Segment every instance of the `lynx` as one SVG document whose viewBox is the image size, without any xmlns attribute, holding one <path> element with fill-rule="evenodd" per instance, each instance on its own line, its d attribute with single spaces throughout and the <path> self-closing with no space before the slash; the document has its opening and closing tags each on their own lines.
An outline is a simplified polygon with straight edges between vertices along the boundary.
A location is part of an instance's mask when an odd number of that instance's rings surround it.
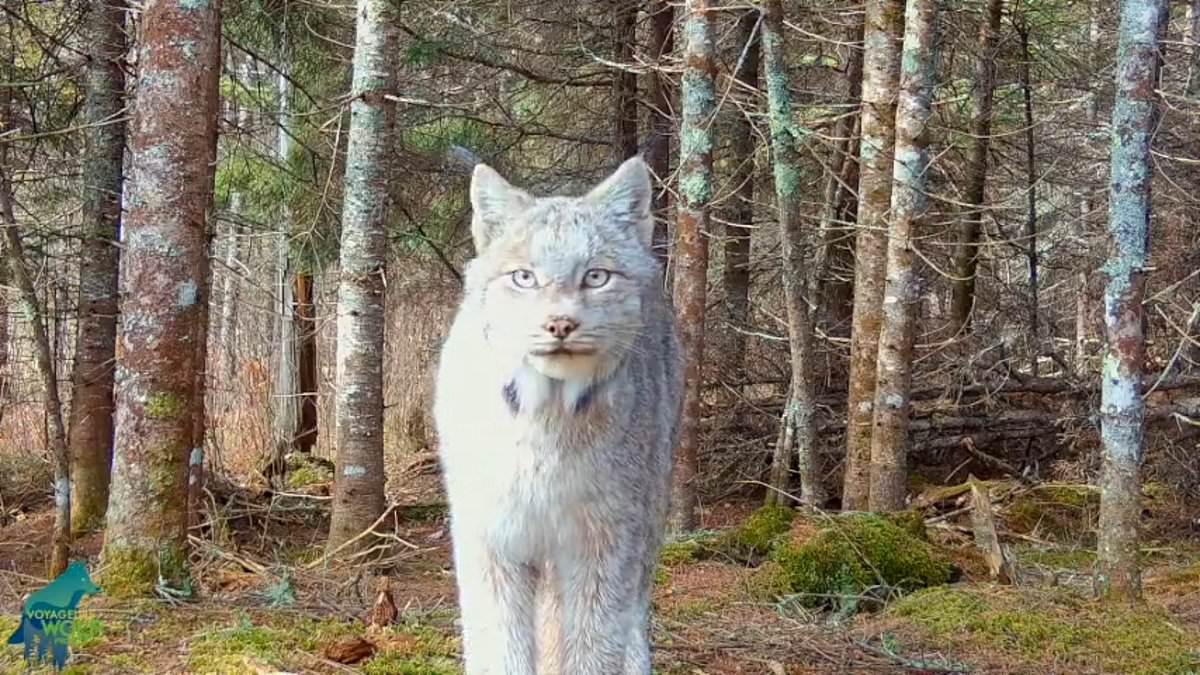
<svg viewBox="0 0 1200 675">
<path fill-rule="evenodd" d="M 682 367 L 673 314 L 663 293 L 660 268 L 652 253 L 651 183 L 645 163 L 635 156 L 583 197 L 536 197 L 513 186 L 487 165 L 476 165 L 471 181 L 472 232 L 477 254 L 464 271 L 464 298 L 442 349 L 434 406 L 444 480 L 449 499 L 452 543 L 462 617 L 463 645 L 467 675 L 649 675 L 651 667 L 649 628 L 652 579 L 667 514 L 672 453 L 681 401 Z"/>
</svg>

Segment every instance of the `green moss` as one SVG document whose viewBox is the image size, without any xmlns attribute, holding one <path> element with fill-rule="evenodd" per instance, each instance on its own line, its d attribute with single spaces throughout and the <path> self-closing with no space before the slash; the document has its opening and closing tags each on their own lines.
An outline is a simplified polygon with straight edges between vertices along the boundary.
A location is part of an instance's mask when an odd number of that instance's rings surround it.
<svg viewBox="0 0 1200 675">
<path fill-rule="evenodd" d="M 461 672 L 455 660 L 441 657 L 430 658 L 405 656 L 395 653 L 385 653 L 369 660 L 362 669 L 363 675 L 456 675 Z"/>
<path fill-rule="evenodd" d="M 1059 540 L 1078 544 L 1090 548 L 1094 543 L 1099 504 L 1099 496 L 1095 489 L 1084 485 L 1061 485 L 1047 484 L 1033 489 L 1015 499 L 1004 512 L 1005 522 L 1015 531 L 1026 534 L 1035 532 Z"/>
<path fill-rule="evenodd" d="M 1030 549 L 1018 550 L 1018 558 L 1023 562 L 1055 569 L 1082 570 L 1090 569 L 1095 561 L 1096 555 L 1094 550 L 1081 548 L 1069 549 Z"/>
<path fill-rule="evenodd" d="M 762 507 L 749 516 L 743 524 L 718 536 L 709 546 L 715 552 L 720 553 L 738 560 L 753 560 L 766 555 L 777 542 L 781 541 L 790 528 L 797 514 L 792 508 L 776 505 Z"/>
<path fill-rule="evenodd" d="M 659 561 L 661 565 L 670 568 L 697 561 L 702 557 L 704 547 L 698 540 L 683 540 L 664 544 L 660 552 Z"/>
<path fill-rule="evenodd" d="M 86 650 L 105 642 L 106 624 L 96 617 L 76 617 L 72 625 L 69 637 L 69 644 L 72 649 Z"/>
<path fill-rule="evenodd" d="M 888 611 L 917 625 L 937 644 L 958 643 L 1008 656 L 1051 662 L 1058 670 L 1072 664 L 1074 670 L 1095 670 L 1136 675 L 1194 673 L 1200 666 L 1200 654 L 1193 649 L 1200 641 L 1196 632 L 1171 623 L 1168 616 L 1147 606 L 1086 601 L 1066 593 L 1047 593 L 1043 590 L 1035 595 L 1011 589 L 971 590 L 963 588 L 940 587 L 920 591 L 898 601 Z"/>
<path fill-rule="evenodd" d="M 803 602 L 811 606 L 830 605 L 848 597 L 861 595 L 879 586 L 903 592 L 948 582 L 952 572 L 950 564 L 940 558 L 929 544 L 882 517 L 872 514 L 855 513 L 839 517 L 804 543 L 780 543 L 769 555 L 775 566 L 755 572 L 771 577 L 758 582 L 764 589 L 786 588 L 787 592 L 800 595 Z"/>
<path fill-rule="evenodd" d="M 289 461 L 286 484 L 289 489 L 299 490 L 314 485 L 327 484 L 333 482 L 333 472 L 328 466 L 301 456 Z"/>
<path fill-rule="evenodd" d="M 928 541 L 928 536 L 923 513 L 918 509 L 910 509 L 902 511 L 881 514 L 885 519 L 906 531 L 910 535 L 923 541 Z"/>
<path fill-rule="evenodd" d="M 157 392 L 150 395 L 145 404 L 144 409 L 146 416 L 152 419 L 176 419 L 184 412 L 185 408 L 182 401 L 171 392 Z"/>
<path fill-rule="evenodd" d="M 103 553 L 103 570 L 99 584 L 105 595 L 120 599 L 152 595 L 155 587 L 161 579 L 175 588 L 184 588 L 190 585 L 185 553 L 170 546 L 165 546 L 159 551 L 128 547 L 106 546 Z"/>
</svg>

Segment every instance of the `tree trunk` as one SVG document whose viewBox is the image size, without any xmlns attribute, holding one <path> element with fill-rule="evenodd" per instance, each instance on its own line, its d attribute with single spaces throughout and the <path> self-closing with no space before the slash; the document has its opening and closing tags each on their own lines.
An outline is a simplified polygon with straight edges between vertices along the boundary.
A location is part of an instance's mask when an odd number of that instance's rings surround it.
<svg viewBox="0 0 1200 675">
<path fill-rule="evenodd" d="M 623 68 L 616 68 L 613 73 L 613 120 L 614 124 L 613 145 L 614 160 L 618 163 L 638 154 L 638 123 L 637 72 Z M 636 39 L 637 17 L 640 0 L 614 0 L 613 33 L 613 61 L 622 66 L 632 67 Z"/>
<path fill-rule="evenodd" d="M 1124 0 L 1121 4 L 1115 99 L 1112 117 L 1111 177 L 1109 187 L 1109 259 L 1104 267 L 1105 341 L 1100 415 L 1103 459 L 1098 549 L 1099 587 L 1103 593 L 1124 597 L 1140 596 L 1140 575 L 1138 561 L 1138 523 L 1140 516 L 1140 467 L 1142 458 L 1144 405 L 1141 382 L 1145 341 L 1142 318 L 1151 204 L 1151 140 L 1157 121 L 1156 85 L 1159 67 L 1158 54 L 1161 27 L 1167 12 L 1165 0 Z"/>
<path fill-rule="evenodd" d="M 2 424 L 6 407 L 8 403 L 7 380 L 7 368 L 9 360 L 9 309 L 6 288 L 8 281 L 7 265 L 5 261 L 6 249 L 3 237 L 0 237 L 0 422 Z"/>
<path fill-rule="evenodd" d="M 773 460 L 768 503 L 784 503 L 783 495 L 787 490 L 791 453 L 795 450 L 801 483 L 801 501 L 819 506 L 824 500 L 824 490 L 820 480 L 815 421 L 815 407 L 811 379 L 812 318 L 807 298 L 816 272 L 807 264 L 813 239 L 802 230 L 802 166 L 797 149 L 798 138 L 794 136 L 787 61 L 787 46 L 781 0 L 767 0 L 763 6 L 763 37 L 773 169 L 783 263 L 783 286 L 788 323 L 791 375 L 788 400 L 781 421 L 783 426 Z"/>
<path fill-rule="evenodd" d="M 998 37 L 1004 0 L 987 0 L 986 12 L 980 24 L 973 91 L 970 147 L 964 201 L 969 210 L 962 217 L 954 259 L 954 275 L 951 310 L 951 325 L 955 334 L 965 330 L 968 326 L 975 299 L 976 274 L 981 226 L 986 203 L 986 183 L 990 144 Z"/>
<path fill-rule="evenodd" d="M 395 114 L 394 105 L 383 98 L 394 90 L 395 23 L 388 0 L 359 0 L 353 70 L 353 94 L 345 175 L 337 314 L 336 378 L 337 388 L 335 419 L 337 447 L 333 509 L 328 545 L 331 552 L 371 526 L 384 510 L 383 420 L 384 274 L 387 256 L 386 224 Z M 359 543 L 372 543 L 366 536 Z"/>
<path fill-rule="evenodd" d="M 275 372 L 273 398 L 274 408 L 273 441 L 270 452 L 261 472 L 269 482 L 284 474 L 286 467 L 285 457 L 292 449 L 299 422 L 300 394 L 298 384 L 298 355 L 297 328 L 294 321 L 294 279 L 295 273 L 291 259 L 291 209 L 286 205 L 281 205 L 278 229 L 274 234 L 277 260 L 275 321 L 278 356 L 279 360 Z M 284 72 L 279 72 L 276 78 L 277 84 L 278 114 L 276 159 L 283 167 L 288 165 L 292 147 L 292 138 L 289 120 L 290 112 L 290 82 Z M 285 59 L 288 51 L 286 43 L 280 50 Z"/>
<path fill-rule="evenodd" d="M 1036 169 L 1032 91 L 1030 68 L 1032 57 L 1029 47 L 1029 27 L 1022 16 L 1018 29 L 1022 51 L 1022 58 L 1019 70 L 1020 83 L 1022 88 L 1025 131 L 1026 207 L 1026 218 L 1024 231 L 1029 285 L 1027 304 L 1028 328 L 1032 347 L 1030 355 L 1031 374 L 1037 377 L 1040 352 L 1038 298 L 1037 219 L 1037 202 L 1036 191 L 1038 180 Z"/>
<path fill-rule="evenodd" d="M 48 439 L 53 465 L 55 510 L 48 573 L 49 578 L 54 579 L 67 568 L 71 540 L 70 513 L 71 504 L 70 463 L 57 381 L 45 314 L 26 266 L 22 243 L 17 228 L 7 167 L 0 166 L 0 208 L 5 236 L 5 253 L 12 280 L 17 288 L 20 305 L 31 326 L 36 365 L 41 382 L 44 410 L 48 424 Z"/>
<path fill-rule="evenodd" d="M 860 151 L 860 168 L 853 312 L 850 355 L 850 377 L 848 395 L 847 451 L 842 503 L 844 509 L 858 510 L 867 509 L 870 489 L 869 472 L 876 367 L 886 258 L 886 231 L 892 184 L 892 157 L 899 64 L 899 42 L 903 26 L 903 3 L 899 0 L 867 0 L 864 36 L 864 69 Z"/>
<path fill-rule="evenodd" d="M 313 277 L 307 273 L 299 273 L 295 275 L 294 294 L 294 323 L 297 330 L 298 356 L 299 406 L 298 424 L 292 444 L 298 453 L 310 454 L 317 440 L 318 430 L 318 397 L 316 337 L 317 333 Z"/>
<path fill-rule="evenodd" d="M 818 267 L 818 296 L 822 304 L 821 315 L 826 325 L 826 332 L 833 335 L 847 336 L 852 315 L 853 287 L 850 278 L 854 265 L 853 237 L 848 236 L 856 213 L 855 187 L 858 181 L 857 161 L 858 145 L 857 123 L 860 118 L 856 109 L 861 106 L 861 90 L 863 77 L 863 53 L 862 49 L 864 22 L 857 21 L 846 28 L 847 57 L 845 78 L 846 86 L 845 105 L 847 109 L 835 126 L 836 147 L 830 159 L 823 196 L 824 202 L 820 231 L 823 249 Z"/>
<path fill-rule="evenodd" d="M 715 85 L 714 12 L 707 0 L 687 0 L 684 32 L 687 37 L 684 47 L 685 69 L 682 76 L 681 97 L 683 105 L 680 133 L 680 159 L 679 202 L 676 225 L 676 267 L 674 301 L 679 315 L 681 344 L 686 356 L 684 399 L 674 468 L 671 525 L 675 531 L 692 530 L 696 524 L 696 496 L 697 459 L 700 436 L 703 349 L 704 345 L 708 255 L 708 231 L 711 201 L 714 193 L 712 119 L 715 114 Z"/>
<path fill-rule="evenodd" d="M 212 205 L 214 146 L 220 60 L 220 0 L 179 4 L 154 0 L 143 5 L 136 108 L 130 132 L 131 172 L 127 193 L 121 273 L 122 298 L 117 369 L 120 374 L 116 397 L 115 449 L 104 545 L 105 593 L 116 597 L 151 593 L 157 583 L 180 584 L 187 578 L 187 462 L 195 441 L 194 412 L 203 394 L 197 387 L 203 349 L 196 345 L 205 304 L 207 224 Z"/>
<path fill-rule="evenodd" d="M 1187 8 L 1186 19 L 1186 38 L 1190 50 L 1185 88 L 1185 96 L 1193 101 L 1200 98 L 1200 0 L 1191 0 Z"/>
<path fill-rule="evenodd" d="M 732 159 L 736 164 L 733 179 L 736 191 L 724 230 L 724 257 L 723 278 L 726 318 L 734 329 L 729 331 L 727 347 L 731 366 L 740 372 L 745 361 L 746 341 L 744 330 L 749 319 L 750 258 L 752 229 L 754 210 L 754 176 L 755 136 L 748 109 L 744 114 L 740 107 L 734 106 L 736 117 L 732 126 Z M 760 42 L 756 36 L 759 11 L 747 10 L 739 18 L 736 31 L 739 56 L 735 74 L 747 107 L 752 109 L 756 97 L 760 56 Z"/>
<path fill-rule="evenodd" d="M 671 138 L 674 125 L 670 78 L 662 69 L 662 61 L 673 52 L 674 5 L 667 0 L 651 0 L 650 8 L 651 20 L 651 57 L 661 66 L 649 75 L 648 99 L 650 103 L 650 121 L 645 153 L 647 163 L 659 184 L 653 199 L 653 210 L 655 221 L 653 240 L 653 251 L 664 267 L 669 259 L 669 196 L 667 185 L 671 169 Z"/>
<path fill-rule="evenodd" d="M 243 196 L 240 190 L 232 190 L 229 197 L 229 207 L 230 221 L 227 225 L 224 237 L 224 261 L 222 266 L 220 299 L 221 313 L 217 343 L 220 354 L 221 383 L 227 397 L 232 395 L 232 389 L 237 377 L 237 331 L 239 292 L 240 287 L 237 270 L 240 259 L 241 238 L 240 234 L 243 206 Z M 250 129 L 252 122 L 250 106 L 237 103 L 235 98 L 228 101 L 231 117 L 236 119 L 239 132 L 245 132 Z M 251 79 L 254 70 L 247 61 L 230 55 L 231 68 L 248 87 L 252 87 Z"/>
<path fill-rule="evenodd" d="M 907 0 L 899 101 L 895 120 L 894 185 L 891 196 L 891 222 L 888 234 L 886 272 L 875 393 L 875 414 L 871 450 L 869 507 L 873 511 L 898 511 L 905 507 L 913 352 L 920 303 L 919 280 L 914 267 L 914 242 L 928 210 L 927 181 L 929 131 L 927 127 L 931 109 L 931 96 L 935 81 L 935 57 L 937 0 Z"/>
<path fill-rule="evenodd" d="M 122 61 L 126 51 L 124 1 L 91 3 L 87 23 L 89 54 L 86 77 L 85 105 L 87 122 L 87 147 L 83 165 L 85 253 L 80 257 L 78 323 L 76 338 L 69 426 L 69 450 L 72 461 L 72 529 L 78 533 L 102 526 L 108 498 L 113 436 L 113 395 L 118 293 L 118 250 L 116 244 L 121 213 L 125 135 L 124 119 L 125 79 Z"/>
</svg>

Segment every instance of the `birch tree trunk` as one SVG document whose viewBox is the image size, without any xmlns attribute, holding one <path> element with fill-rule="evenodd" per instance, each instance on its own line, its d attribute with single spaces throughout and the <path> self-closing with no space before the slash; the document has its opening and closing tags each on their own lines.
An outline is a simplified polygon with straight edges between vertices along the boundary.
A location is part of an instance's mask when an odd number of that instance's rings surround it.
<svg viewBox="0 0 1200 675">
<path fill-rule="evenodd" d="M 47 328 L 47 319 L 28 271 L 13 207 L 13 200 L 7 167 L 0 166 L 0 214 L 3 218 L 6 260 L 13 281 L 17 289 L 20 306 L 31 327 L 34 344 L 34 354 L 42 392 L 44 411 L 48 423 L 47 434 L 53 466 L 55 507 L 50 557 L 47 570 L 49 578 L 54 579 L 67 568 L 71 539 L 70 516 L 71 503 L 70 462 L 52 349 Z"/>
<path fill-rule="evenodd" d="M 291 451 L 298 426 L 300 403 L 298 381 L 297 329 L 294 319 L 294 271 L 291 259 L 290 242 L 292 226 L 290 209 L 286 204 L 280 206 L 280 218 L 274 240 L 277 259 L 275 323 L 278 354 L 279 359 L 275 372 L 273 399 L 274 406 L 272 455 L 264 465 L 262 472 L 268 480 L 283 474 L 286 468 L 285 455 Z M 276 159 L 283 167 L 288 165 L 292 147 L 292 138 L 289 120 L 291 84 L 283 71 L 276 74 L 279 119 L 277 129 Z M 288 51 L 285 43 L 280 51 L 285 57 Z"/>
<path fill-rule="evenodd" d="M 1167 13 L 1166 0 L 1122 0 L 1116 75 L 1116 95 L 1112 116 L 1111 176 L 1109 186 L 1109 258 L 1104 267 L 1105 344 L 1100 412 L 1103 459 L 1098 547 L 1099 587 L 1102 593 L 1123 597 L 1140 596 L 1140 574 L 1138 562 L 1138 523 L 1140 516 L 1140 466 L 1142 461 L 1144 404 L 1141 389 L 1145 337 L 1143 330 L 1143 303 L 1151 206 L 1151 140 L 1158 116 L 1156 90 L 1159 62 L 1160 32 Z"/>
<path fill-rule="evenodd" d="M 749 319 L 750 255 L 755 193 L 754 178 L 755 137 L 749 109 L 744 111 L 735 106 L 731 133 L 732 161 L 736 163 L 733 179 L 736 190 L 724 230 L 724 259 L 723 278 L 726 318 L 734 328 L 729 331 L 727 347 L 731 366 L 739 372 L 744 364 L 746 347 L 745 333 L 737 329 L 744 329 Z M 760 13 L 755 10 L 745 10 L 739 18 L 736 31 L 739 54 L 735 75 L 745 107 L 753 108 L 758 86 L 758 73 L 760 62 L 760 40 L 756 37 Z"/>
<path fill-rule="evenodd" d="M 667 187 L 671 170 L 671 139 L 674 126 L 670 79 L 662 70 L 663 62 L 673 51 L 675 7 L 669 0 L 651 0 L 649 8 L 651 24 L 650 56 L 661 66 L 650 73 L 647 97 L 651 106 L 645 156 L 647 163 L 659 184 L 653 199 L 653 210 L 655 221 L 653 248 L 655 255 L 664 266 L 668 263 L 670 244 L 668 207 L 670 198 Z"/>
<path fill-rule="evenodd" d="M 845 510 L 867 509 L 870 489 L 869 471 L 875 390 L 875 379 L 885 273 L 887 216 L 891 198 L 895 114 L 899 66 L 899 41 L 902 33 L 904 4 L 899 0 L 867 0 L 864 36 L 864 74 L 863 78 L 857 235 L 848 401 L 847 450 L 842 503 Z"/>
<path fill-rule="evenodd" d="M 762 39 L 767 86 L 772 162 L 783 263 L 783 286 L 788 323 L 791 375 L 789 394 L 781 421 L 781 430 L 772 465 L 768 503 L 784 503 L 783 493 L 787 491 L 791 455 L 795 450 L 801 484 L 801 501 L 817 506 L 825 499 L 820 479 L 811 377 L 812 316 L 808 300 L 814 271 L 806 267 L 812 241 L 801 228 L 801 183 L 802 167 L 796 146 L 799 141 L 794 132 L 786 56 L 787 48 L 781 0 L 766 0 L 763 5 Z"/>
<path fill-rule="evenodd" d="M 613 159 L 618 163 L 638 154 L 638 128 L 637 75 L 635 71 L 619 68 L 613 71 Z M 632 66 L 637 34 L 637 17 L 640 0 L 614 0 L 613 29 L 613 61 L 618 64 Z"/>
<path fill-rule="evenodd" d="M 676 224 L 676 266 L 674 300 L 679 316 L 681 345 L 686 356 L 684 397 L 674 469 L 670 525 L 676 531 L 692 530 L 696 524 L 696 495 L 697 457 L 700 438 L 702 371 L 705 325 L 710 207 L 714 192 L 712 120 L 715 113 L 715 81 L 714 12 L 708 0 L 687 0 L 685 5 L 684 46 L 685 67 L 681 84 L 682 120 L 680 128 L 680 159 L 679 200 Z"/>
<path fill-rule="evenodd" d="M 987 0 L 984 16 L 980 24 L 978 45 L 974 69 L 970 147 L 964 201 L 969 210 L 962 216 L 954 258 L 954 275 L 950 318 L 953 332 L 958 334 L 967 328 L 974 305 L 980 231 L 986 203 L 986 187 L 990 145 L 997 47 L 1003 4 L 1003 0 Z"/>
<path fill-rule="evenodd" d="M 118 355 L 114 461 L 103 552 L 105 594 L 118 597 L 151 593 L 157 583 L 180 584 L 187 578 L 187 460 L 195 440 L 195 412 L 204 393 L 197 390 L 205 348 L 196 344 L 203 322 L 207 267 L 207 232 L 212 203 L 215 123 L 220 65 L 220 0 L 195 0 L 180 3 L 152 0 L 143 6 L 136 107 L 130 132 L 131 171 L 126 198 Z"/>
<path fill-rule="evenodd" d="M 356 44 L 354 55 L 351 117 L 346 161 L 337 310 L 336 384 L 337 388 L 335 419 L 337 446 L 333 508 L 328 545 L 331 553 L 371 526 L 384 510 L 383 420 L 384 280 L 387 246 L 385 230 L 395 114 L 394 105 L 383 98 L 394 90 L 395 22 L 389 0 L 358 0 Z M 360 543 L 371 543 L 365 536 Z"/>
<path fill-rule="evenodd" d="M 78 533 L 102 526 L 108 498 L 113 436 L 113 394 L 118 296 L 118 249 L 116 245 L 121 214 L 125 128 L 124 114 L 125 78 L 122 62 L 126 51 L 124 1 L 93 2 L 88 9 L 87 30 L 90 53 L 87 64 L 85 94 L 87 146 L 83 165 L 84 197 L 83 213 L 85 254 L 80 257 L 78 323 L 75 348 L 68 446 L 71 458 L 72 506 L 72 529 Z"/>
<path fill-rule="evenodd" d="M 905 508 L 913 351 L 920 298 L 918 277 L 914 269 L 914 242 L 928 208 L 927 181 L 929 131 L 927 126 L 931 109 L 931 95 L 934 86 L 937 0 L 907 0 L 899 100 L 896 116 L 895 156 L 893 168 L 894 184 L 891 196 L 891 220 L 887 243 L 886 281 L 882 306 L 883 322 L 881 327 L 875 391 L 875 426 L 871 441 L 869 509 L 873 511 L 896 511 Z"/>
</svg>

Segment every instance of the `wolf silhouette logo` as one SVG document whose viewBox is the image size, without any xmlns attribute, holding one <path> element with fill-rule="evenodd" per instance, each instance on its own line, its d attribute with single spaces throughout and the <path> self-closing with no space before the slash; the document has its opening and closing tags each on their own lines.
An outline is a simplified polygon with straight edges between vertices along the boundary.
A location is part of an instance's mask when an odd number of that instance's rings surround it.
<svg viewBox="0 0 1200 675">
<path fill-rule="evenodd" d="M 49 584 L 29 597 L 23 607 L 20 624 L 6 642 L 11 645 L 23 645 L 25 659 L 28 665 L 44 663 L 48 650 L 51 656 L 54 669 L 59 672 L 65 665 L 68 657 L 68 644 L 79 601 L 86 595 L 98 594 L 101 590 L 92 580 L 83 562 L 75 561 L 61 574 Z"/>
</svg>

